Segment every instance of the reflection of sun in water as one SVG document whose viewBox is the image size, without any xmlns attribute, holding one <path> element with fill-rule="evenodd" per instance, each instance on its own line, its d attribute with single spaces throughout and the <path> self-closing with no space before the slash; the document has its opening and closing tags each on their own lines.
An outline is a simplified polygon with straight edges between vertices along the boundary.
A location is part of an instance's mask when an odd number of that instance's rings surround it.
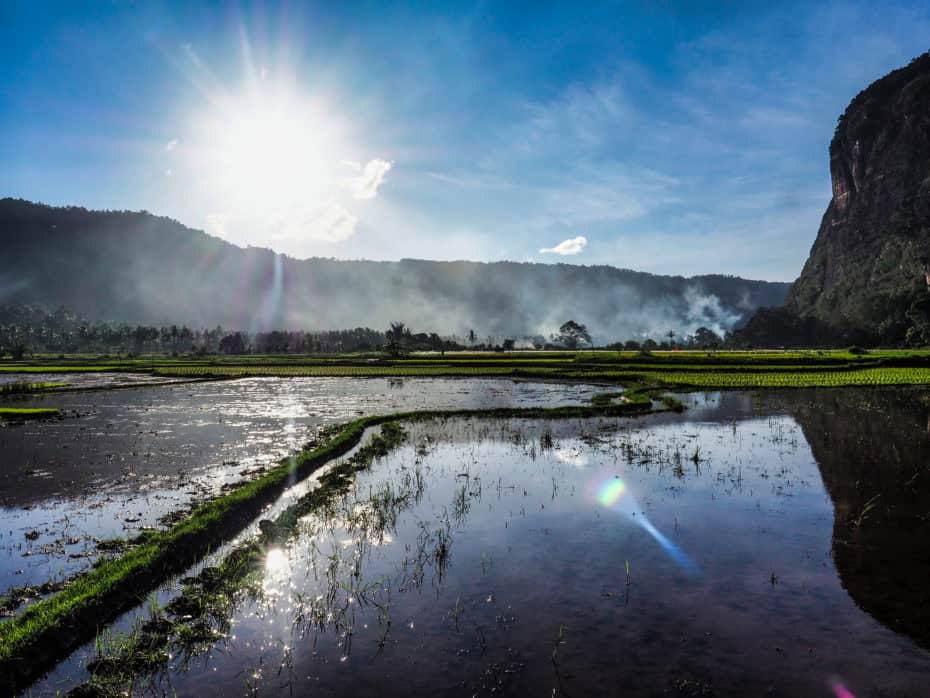
<svg viewBox="0 0 930 698">
<path fill-rule="evenodd" d="M 266 572 L 273 576 L 287 568 L 288 564 L 288 558 L 284 550 L 280 548 L 271 548 L 266 552 L 265 567 Z"/>
</svg>

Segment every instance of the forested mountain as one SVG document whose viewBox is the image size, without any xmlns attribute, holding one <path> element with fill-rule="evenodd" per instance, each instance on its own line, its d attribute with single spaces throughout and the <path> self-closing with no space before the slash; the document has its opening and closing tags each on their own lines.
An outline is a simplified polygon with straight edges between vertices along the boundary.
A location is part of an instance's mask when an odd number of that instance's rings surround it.
<svg viewBox="0 0 930 698">
<path fill-rule="evenodd" d="M 331 329 L 357 327 L 383 328 L 394 319 L 420 329 L 463 336 L 473 329 L 481 337 L 548 335 L 570 318 L 587 325 L 597 343 L 642 336 L 662 337 L 669 331 L 687 335 L 703 325 L 721 333 L 743 323 L 758 307 L 782 305 L 789 285 L 717 275 L 691 277 L 663 276 L 603 266 L 501 262 L 490 263 L 405 260 L 397 262 L 349 261 L 317 258 L 297 260 L 259 248 L 243 249 L 172 220 L 142 212 L 92 211 L 77 207 L 52 207 L 15 199 L 1 199 L 0 204 L 0 303 L 36 304 L 50 308 L 62 307 L 90 319 L 154 325 L 178 324 L 260 331 L 271 329 Z"/>
</svg>

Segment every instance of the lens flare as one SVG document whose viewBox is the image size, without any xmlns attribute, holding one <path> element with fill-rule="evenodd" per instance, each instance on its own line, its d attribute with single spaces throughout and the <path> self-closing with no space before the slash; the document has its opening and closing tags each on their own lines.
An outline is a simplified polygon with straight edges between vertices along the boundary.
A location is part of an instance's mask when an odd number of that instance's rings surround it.
<svg viewBox="0 0 930 698">
<path fill-rule="evenodd" d="M 614 477 L 609 480 L 595 485 L 595 498 L 600 505 L 617 513 L 624 515 L 647 532 L 684 571 L 690 574 L 697 572 L 697 566 L 682 550 L 658 530 L 641 510 L 625 482 L 619 477 Z"/>
<path fill-rule="evenodd" d="M 837 698 L 855 698 L 855 695 L 840 682 L 835 680 L 831 685 L 832 688 L 836 697 Z"/>
<path fill-rule="evenodd" d="M 608 508 L 616 505 L 620 500 L 626 490 L 626 486 L 622 479 L 618 478 L 613 479 L 606 483 L 599 489 L 598 500 L 601 505 Z"/>
</svg>

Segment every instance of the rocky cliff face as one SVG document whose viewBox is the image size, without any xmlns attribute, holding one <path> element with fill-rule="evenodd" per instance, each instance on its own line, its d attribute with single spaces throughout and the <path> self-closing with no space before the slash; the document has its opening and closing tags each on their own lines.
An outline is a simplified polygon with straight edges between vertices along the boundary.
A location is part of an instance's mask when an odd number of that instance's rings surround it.
<svg viewBox="0 0 930 698">
<path fill-rule="evenodd" d="M 785 311 L 803 327 L 835 341 L 930 342 L 930 296 L 925 275 L 930 254 L 930 52 L 873 83 L 854 98 L 839 121 L 829 152 L 833 194 L 809 257 L 785 304 Z"/>
</svg>

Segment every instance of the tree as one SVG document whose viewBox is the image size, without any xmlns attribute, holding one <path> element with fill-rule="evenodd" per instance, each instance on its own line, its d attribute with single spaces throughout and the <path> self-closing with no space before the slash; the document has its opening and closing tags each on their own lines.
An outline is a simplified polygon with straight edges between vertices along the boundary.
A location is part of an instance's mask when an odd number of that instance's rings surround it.
<svg viewBox="0 0 930 698">
<path fill-rule="evenodd" d="M 694 344 L 701 349 L 718 348 L 720 347 L 723 341 L 721 337 L 707 327 L 699 327 L 694 334 Z"/>
<path fill-rule="evenodd" d="M 392 322 L 389 329 L 385 333 L 386 342 L 385 349 L 391 356 L 398 356 L 407 351 L 411 334 L 411 330 L 405 326 L 404 322 Z"/>
<path fill-rule="evenodd" d="M 235 332 L 222 338 L 219 343 L 219 350 L 225 354 L 230 355 L 245 354 L 245 342 L 241 332 Z"/>
<path fill-rule="evenodd" d="M 592 342 L 591 337 L 585 325 L 569 320 L 560 327 L 558 334 L 553 335 L 553 341 L 574 350 L 582 343 L 591 344 Z"/>
<path fill-rule="evenodd" d="M 503 351 L 512 351 L 515 346 L 515 340 L 509 338 L 504 340 L 502 347 Z"/>
</svg>

